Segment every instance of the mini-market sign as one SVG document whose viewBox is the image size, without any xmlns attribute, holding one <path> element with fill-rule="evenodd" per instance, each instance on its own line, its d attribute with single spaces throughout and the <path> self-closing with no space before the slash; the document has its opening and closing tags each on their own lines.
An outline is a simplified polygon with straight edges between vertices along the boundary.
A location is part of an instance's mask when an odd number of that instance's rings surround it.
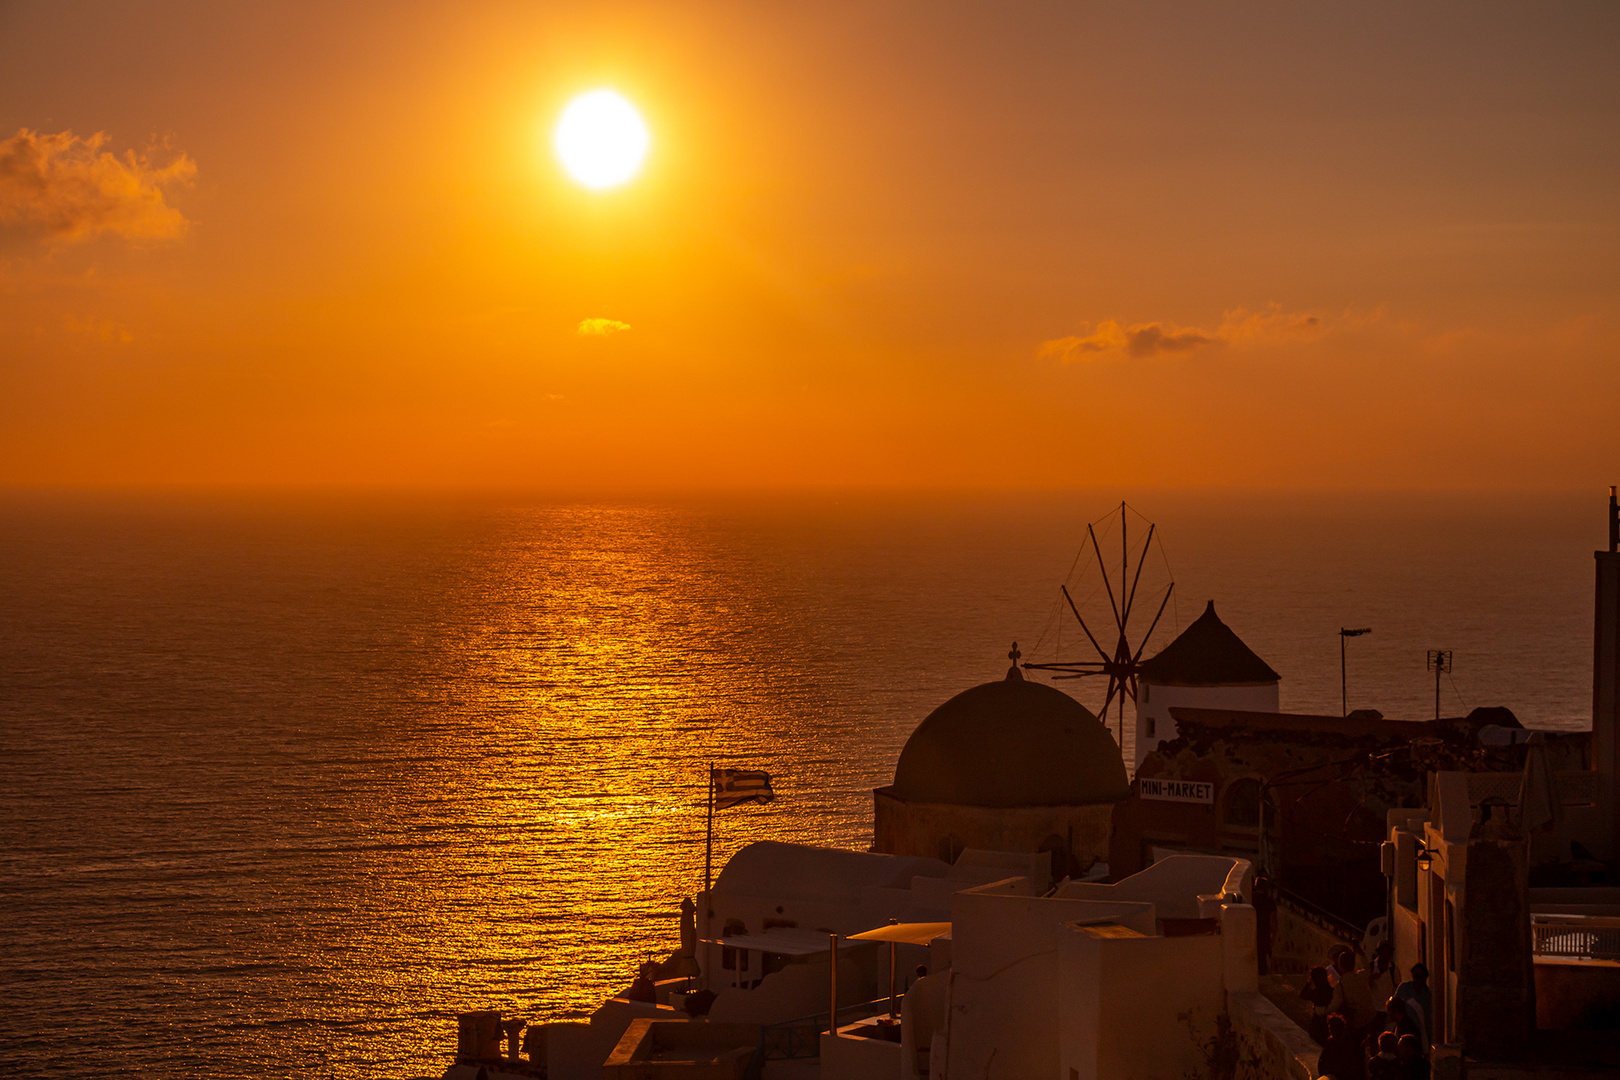
<svg viewBox="0 0 1620 1080">
<path fill-rule="evenodd" d="M 1140 782 L 1140 794 L 1143 799 L 1166 801 L 1198 803 L 1212 805 L 1214 801 L 1214 784 L 1209 782 L 1144 778 Z"/>
</svg>

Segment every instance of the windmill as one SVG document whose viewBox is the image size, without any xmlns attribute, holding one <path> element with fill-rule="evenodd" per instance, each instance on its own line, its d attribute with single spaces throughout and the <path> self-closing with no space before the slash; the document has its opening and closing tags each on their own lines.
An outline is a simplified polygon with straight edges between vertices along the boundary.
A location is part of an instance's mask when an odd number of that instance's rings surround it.
<svg viewBox="0 0 1620 1080">
<path fill-rule="evenodd" d="M 1082 601 L 1077 603 L 1067 581 L 1059 586 L 1064 604 L 1078 623 L 1097 658 L 1022 664 L 1025 669 L 1056 672 L 1054 680 L 1107 676 L 1106 693 L 1098 717 L 1106 723 L 1109 708 L 1118 700 L 1118 741 L 1123 753 L 1124 708 L 1127 696 L 1135 704 L 1142 657 L 1173 595 L 1174 584 L 1165 561 L 1162 588 L 1151 577 L 1148 592 L 1142 593 L 1143 571 L 1155 541 L 1156 527 L 1122 501 L 1117 511 L 1087 525 L 1087 536 L 1069 574 L 1078 588 L 1092 577 L 1092 562 L 1101 581 L 1082 594 Z M 1130 543 L 1129 516 L 1134 514 L 1148 525 L 1144 539 L 1136 548 Z M 1143 598 L 1148 609 L 1158 602 L 1151 620 L 1133 643 L 1133 635 L 1143 622 L 1135 606 Z M 1110 532 L 1117 522 L 1119 537 L 1116 563 Z M 1100 525 L 1111 550 L 1106 557 L 1097 533 Z M 1093 608 L 1090 623 L 1081 609 Z M 1101 595 L 1106 595 L 1107 608 L 1100 607 Z M 1117 568 L 1117 581 L 1111 575 L 1111 566 Z M 1112 637 L 1111 648 L 1103 644 Z M 1134 628 L 1131 618 L 1138 615 Z"/>
</svg>

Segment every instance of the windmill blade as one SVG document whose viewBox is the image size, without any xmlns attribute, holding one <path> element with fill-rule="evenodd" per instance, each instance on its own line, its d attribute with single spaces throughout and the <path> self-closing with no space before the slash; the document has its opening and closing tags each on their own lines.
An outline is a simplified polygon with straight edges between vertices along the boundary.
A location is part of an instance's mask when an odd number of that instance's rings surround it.
<svg viewBox="0 0 1620 1080">
<path fill-rule="evenodd" d="M 1111 677 L 1108 686 L 1104 704 L 1100 712 L 1099 716 L 1105 718 L 1108 710 L 1113 701 L 1119 686 L 1117 679 Z"/>
<path fill-rule="evenodd" d="M 1125 618 L 1127 622 L 1134 604 L 1134 599 L 1146 559 L 1156 528 L 1156 524 L 1150 523 L 1142 555 L 1139 559 L 1137 570 L 1131 586 L 1130 592 L 1125 604 Z"/>
<path fill-rule="evenodd" d="M 1060 585 L 1060 589 L 1071 610 L 1079 622 L 1082 628 L 1104 662 L 1108 662 L 1110 658 L 1090 630 L 1074 602 L 1065 585 Z"/>
<path fill-rule="evenodd" d="M 1106 567 L 1103 561 L 1093 526 L 1088 524 L 1087 528 L 1092 542 L 1103 580 L 1115 616 L 1118 629 L 1122 632 L 1124 628 L 1120 615 L 1119 607 L 1112 590 Z"/>
<path fill-rule="evenodd" d="M 1141 655 L 1147 646 L 1153 631 L 1163 614 L 1173 592 L 1174 584 L 1173 581 L 1167 589 L 1159 610 L 1144 636 L 1136 654 L 1132 659 L 1134 663 L 1140 660 Z"/>
<path fill-rule="evenodd" d="M 1121 582 L 1122 588 L 1120 599 L 1124 600 L 1124 584 L 1129 571 L 1128 518 L 1126 510 L 1126 503 L 1122 500 L 1120 504 L 1121 538 L 1122 561 Z M 1123 638 L 1125 625 L 1129 622 L 1130 606 L 1128 602 L 1123 607 L 1120 622 L 1121 633 Z"/>
<path fill-rule="evenodd" d="M 1026 662 L 1020 666 L 1026 670 L 1042 670 L 1072 672 L 1084 672 L 1088 674 L 1105 674 L 1108 666 L 1105 661 L 1077 661 L 1065 662 L 1044 663 Z"/>
</svg>

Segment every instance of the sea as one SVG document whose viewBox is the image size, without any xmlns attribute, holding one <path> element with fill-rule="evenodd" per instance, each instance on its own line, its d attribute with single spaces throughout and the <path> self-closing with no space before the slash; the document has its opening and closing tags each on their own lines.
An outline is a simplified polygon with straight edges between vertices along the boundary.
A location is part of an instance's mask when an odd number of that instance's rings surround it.
<svg viewBox="0 0 1620 1080">
<path fill-rule="evenodd" d="M 871 841 L 871 789 L 887 783 L 908 733 L 952 694 L 1004 674 L 1014 645 L 1029 663 L 1095 658 L 1078 618 L 1111 650 L 1120 635 L 1113 609 L 1130 601 L 1126 640 L 1149 657 L 1214 601 L 1219 616 L 1280 673 L 1284 709 L 1329 714 L 1365 707 L 1405 720 L 1506 705 L 1528 726 L 1578 730 L 1590 725 L 1593 550 L 1606 541 L 1604 493 L 1346 495 L 1077 490 L 1007 494 L 807 493 L 614 502 L 364 493 L 0 494 L 0 1070 L 10 1077 L 437 1077 L 454 1054 L 456 1013 L 488 1006 L 535 1021 L 580 1017 L 677 944 L 678 904 L 705 884 L 705 778 L 710 765 L 768 770 L 777 799 L 715 815 L 713 865 L 761 838 L 865 849 Z M 1055 683 L 1097 711 L 1106 687 L 1082 678 Z M 1450 650 L 1450 672 L 1428 671 L 1429 650 Z"/>
</svg>

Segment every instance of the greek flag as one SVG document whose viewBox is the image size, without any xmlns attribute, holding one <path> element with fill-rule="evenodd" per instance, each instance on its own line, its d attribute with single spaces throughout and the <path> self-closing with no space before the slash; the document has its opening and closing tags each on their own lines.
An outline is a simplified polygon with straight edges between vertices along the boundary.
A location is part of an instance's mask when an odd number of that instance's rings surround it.
<svg viewBox="0 0 1620 1080">
<path fill-rule="evenodd" d="M 731 769 L 711 769 L 711 780 L 715 810 L 721 810 L 752 802 L 768 803 L 775 799 L 768 772 Z"/>
</svg>

